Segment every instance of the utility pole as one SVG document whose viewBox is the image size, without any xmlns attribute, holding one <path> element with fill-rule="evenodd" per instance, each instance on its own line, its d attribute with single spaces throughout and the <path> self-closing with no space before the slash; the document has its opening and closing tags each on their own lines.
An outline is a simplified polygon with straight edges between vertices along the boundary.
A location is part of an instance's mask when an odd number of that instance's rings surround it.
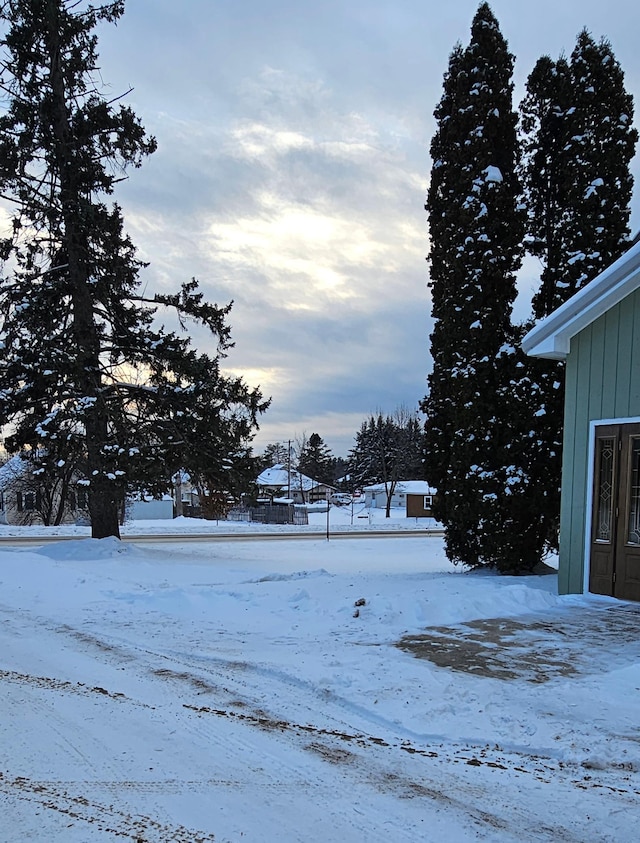
<svg viewBox="0 0 640 843">
<path fill-rule="evenodd" d="M 327 511 L 326 534 L 326 538 L 328 542 L 330 539 L 330 508 L 331 510 L 330 493 L 327 489 Z"/>
</svg>

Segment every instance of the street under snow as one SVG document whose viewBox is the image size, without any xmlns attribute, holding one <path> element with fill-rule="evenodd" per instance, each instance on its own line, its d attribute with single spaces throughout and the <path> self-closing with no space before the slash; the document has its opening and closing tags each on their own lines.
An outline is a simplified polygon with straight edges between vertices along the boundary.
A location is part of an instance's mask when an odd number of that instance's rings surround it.
<svg viewBox="0 0 640 843">
<path fill-rule="evenodd" d="M 640 664 L 635 607 L 604 599 L 556 596 L 556 576 L 510 578 L 454 570 L 445 559 L 441 538 L 420 534 L 387 538 L 143 544 L 81 538 L 36 547 L 0 547 L 0 840 L 75 843 L 127 840 L 148 843 L 335 841 L 628 841 L 636 838 L 640 774 Z M 452 651 L 461 646 L 459 625 L 498 617 L 506 621 L 465 639 L 475 647 L 481 638 L 486 652 L 505 646 L 502 674 L 451 658 L 452 666 L 419 657 L 397 646 L 403 637 L 433 632 Z M 523 648 L 511 657 L 503 636 L 513 627 Z"/>
</svg>

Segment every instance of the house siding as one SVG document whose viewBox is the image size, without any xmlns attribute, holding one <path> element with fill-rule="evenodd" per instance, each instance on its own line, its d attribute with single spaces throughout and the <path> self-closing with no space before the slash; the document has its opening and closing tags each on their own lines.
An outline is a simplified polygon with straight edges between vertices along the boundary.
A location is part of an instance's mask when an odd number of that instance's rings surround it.
<svg viewBox="0 0 640 843">
<path fill-rule="evenodd" d="M 560 593 L 581 593 L 584 587 L 585 543 L 586 519 L 591 491 L 588 487 L 591 457 L 589 450 L 590 422 L 605 419 L 621 419 L 640 416 L 640 368 L 637 363 L 640 358 L 640 290 L 636 290 L 574 337 L 567 360 L 563 456 L 563 491 L 561 508 L 559 586 Z"/>
</svg>

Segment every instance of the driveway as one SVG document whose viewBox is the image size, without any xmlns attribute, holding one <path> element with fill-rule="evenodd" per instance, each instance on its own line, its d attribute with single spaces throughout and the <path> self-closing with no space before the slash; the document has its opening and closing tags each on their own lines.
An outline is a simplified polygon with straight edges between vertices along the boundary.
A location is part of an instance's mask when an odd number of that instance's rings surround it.
<svg viewBox="0 0 640 843">
<path fill-rule="evenodd" d="M 640 604 L 594 602 L 593 606 L 574 606 L 558 611 L 539 613 L 511 618 L 482 619 L 452 626 L 429 627 L 422 634 L 404 636 L 397 644 L 401 649 L 435 664 L 456 671 L 506 680 L 521 679 L 534 683 L 543 683 L 559 676 L 568 677 L 606 672 L 617 666 L 622 667 L 640 660 Z"/>
</svg>

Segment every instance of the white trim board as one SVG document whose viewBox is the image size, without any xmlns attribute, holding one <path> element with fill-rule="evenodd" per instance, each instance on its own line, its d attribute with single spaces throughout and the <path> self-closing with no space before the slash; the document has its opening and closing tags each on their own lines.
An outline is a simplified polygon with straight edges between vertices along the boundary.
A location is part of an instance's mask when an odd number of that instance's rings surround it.
<svg viewBox="0 0 640 843">
<path fill-rule="evenodd" d="M 541 357 L 561 360 L 566 359 L 570 349 L 570 339 L 640 287 L 640 240 L 617 260 L 527 333 L 522 341 L 522 348 L 528 356 Z"/>
</svg>

